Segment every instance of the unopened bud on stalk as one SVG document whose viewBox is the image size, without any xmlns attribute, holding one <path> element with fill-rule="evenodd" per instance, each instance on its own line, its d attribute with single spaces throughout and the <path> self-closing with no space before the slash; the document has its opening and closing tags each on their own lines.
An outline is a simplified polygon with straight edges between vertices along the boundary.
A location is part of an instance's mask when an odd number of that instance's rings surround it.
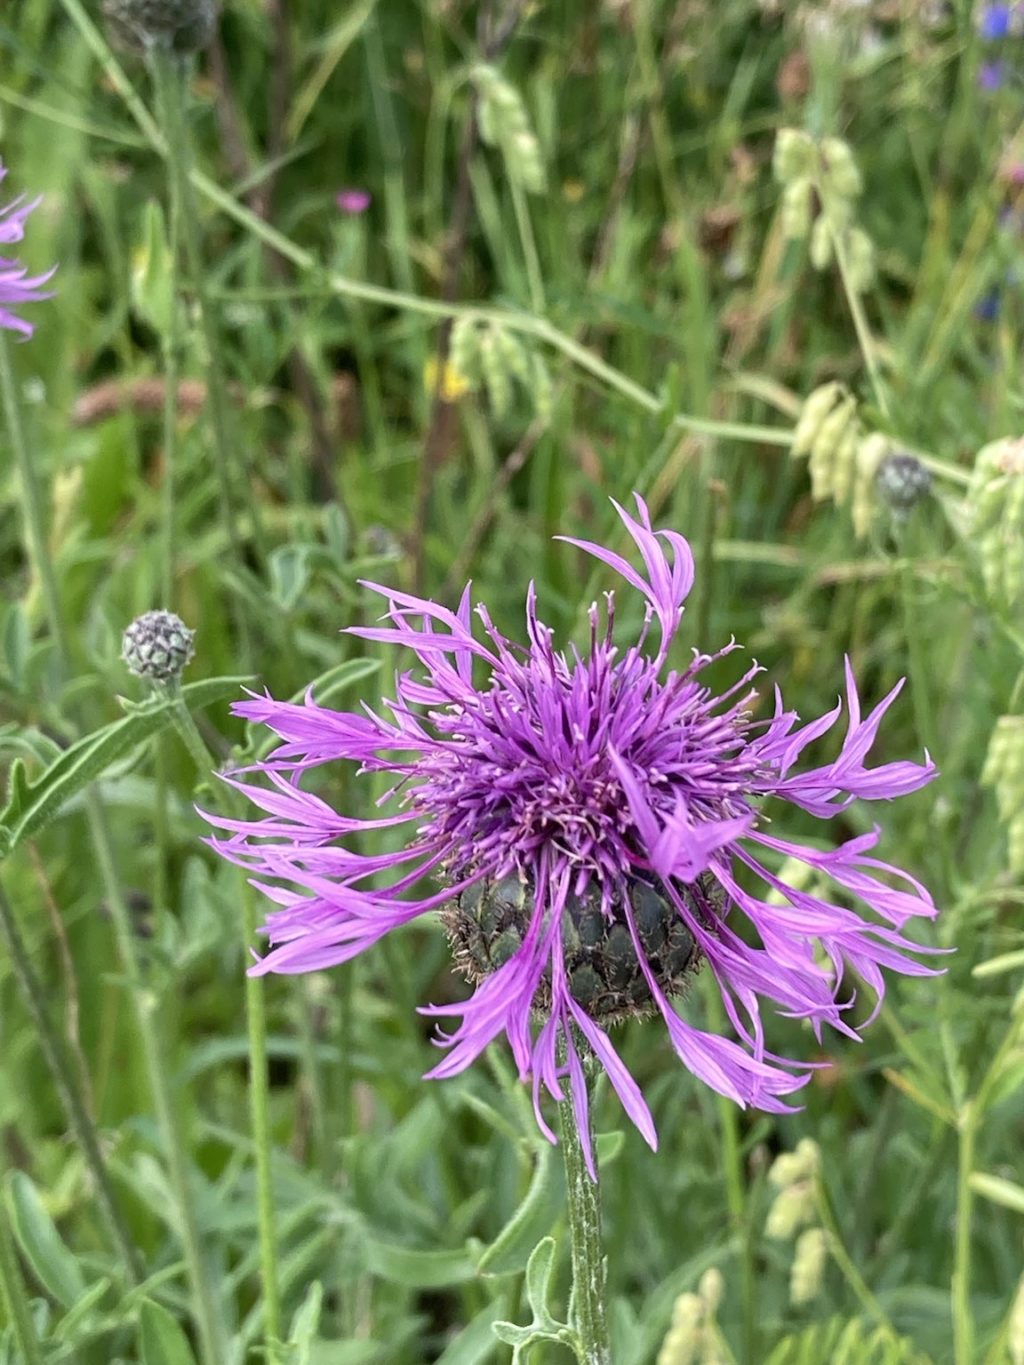
<svg viewBox="0 0 1024 1365">
<path fill-rule="evenodd" d="M 168 611 L 156 610 L 147 613 L 133 621 L 124 633 L 122 644 L 122 657 L 130 672 L 153 681 L 164 683 L 177 681 L 193 656 L 194 632 L 188 629 L 178 616 Z"/>
<path fill-rule="evenodd" d="M 852 479 L 852 470 L 855 459 L 858 430 L 856 400 L 848 394 L 823 420 L 810 450 L 809 465 L 813 498 L 818 502 L 835 495 L 837 486 L 848 486 Z M 845 462 L 847 469 L 839 473 L 840 462 Z"/>
<path fill-rule="evenodd" d="M 858 538 L 863 538 L 870 528 L 875 505 L 876 477 L 879 469 L 891 450 L 891 442 L 885 435 L 875 432 L 866 436 L 860 441 L 857 449 L 856 470 L 851 506 L 851 515 L 855 532 Z"/>
<path fill-rule="evenodd" d="M 766 1220 L 766 1235 L 775 1240 L 790 1240 L 799 1228 L 814 1221 L 816 1210 L 815 1180 L 820 1162 L 820 1148 L 810 1139 L 802 1139 L 793 1153 L 782 1153 L 774 1162 L 769 1172 L 769 1180 L 779 1191 Z"/>
<path fill-rule="evenodd" d="M 875 476 L 876 486 L 882 499 L 898 520 L 905 519 L 913 507 L 930 493 L 933 481 L 931 473 L 916 457 L 908 453 L 898 451 L 887 455 L 880 463 Z"/>
<path fill-rule="evenodd" d="M 159 49 L 185 56 L 200 51 L 207 45 L 213 34 L 217 16 L 217 0 L 103 0 L 102 9 L 110 36 L 117 46 L 146 55 Z"/>
<path fill-rule="evenodd" d="M 1012 607 L 1024 590 L 1024 439 L 1004 438 L 986 445 L 976 457 L 969 499 L 972 516 L 972 528 L 980 557 L 985 585 L 991 596 Z"/>
</svg>

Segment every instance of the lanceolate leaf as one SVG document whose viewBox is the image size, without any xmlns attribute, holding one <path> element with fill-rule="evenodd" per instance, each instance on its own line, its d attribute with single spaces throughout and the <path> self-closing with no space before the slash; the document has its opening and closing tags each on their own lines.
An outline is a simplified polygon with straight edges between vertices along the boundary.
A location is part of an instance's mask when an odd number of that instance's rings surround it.
<svg viewBox="0 0 1024 1365">
<path fill-rule="evenodd" d="M 132 709 L 125 717 L 73 743 L 34 780 L 29 779 L 23 761 L 17 760 L 11 766 L 6 808 L 0 813 L 0 858 L 5 857 L 25 839 L 37 833 L 57 815 L 70 799 L 99 777 L 114 763 L 128 754 L 143 742 L 172 723 L 175 700 L 169 695 L 160 695 Z M 237 695 L 246 677 L 227 677 L 200 681 L 182 688 L 183 703 L 191 710 L 200 709 L 226 697 Z"/>
</svg>

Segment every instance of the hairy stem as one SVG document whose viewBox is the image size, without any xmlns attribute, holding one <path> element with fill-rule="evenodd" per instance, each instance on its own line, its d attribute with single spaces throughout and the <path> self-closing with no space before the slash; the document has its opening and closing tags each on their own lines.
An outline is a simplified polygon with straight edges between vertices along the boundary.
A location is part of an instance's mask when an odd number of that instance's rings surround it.
<svg viewBox="0 0 1024 1365">
<path fill-rule="evenodd" d="M 606 1262 L 603 1249 L 598 1184 L 590 1178 L 585 1164 L 583 1144 L 572 1101 L 568 1096 L 559 1105 L 562 1153 L 565 1167 L 572 1273 L 572 1324 L 579 1338 L 577 1353 L 580 1365 L 611 1365 L 611 1350 L 606 1311 Z"/>
</svg>

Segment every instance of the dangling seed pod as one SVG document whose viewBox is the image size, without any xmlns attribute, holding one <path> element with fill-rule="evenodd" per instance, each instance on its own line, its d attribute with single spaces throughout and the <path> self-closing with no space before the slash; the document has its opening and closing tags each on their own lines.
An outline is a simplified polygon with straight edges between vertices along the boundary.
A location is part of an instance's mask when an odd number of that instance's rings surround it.
<svg viewBox="0 0 1024 1365">
<path fill-rule="evenodd" d="M 817 1297 L 821 1289 L 827 1260 L 827 1239 L 823 1228 L 815 1227 L 804 1230 L 797 1239 L 790 1277 L 790 1302 L 796 1306 L 808 1303 Z"/>
<path fill-rule="evenodd" d="M 1011 607 L 1024 590 L 1024 439 L 1005 438 L 989 444 L 980 451 L 976 459 L 970 494 L 973 533 L 978 548 L 985 585 L 992 597 Z"/>
<path fill-rule="evenodd" d="M 194 632 L 188 629 L 178 616 L 168 611 L 156 610 L 145 614 L 133 621 L 124 633 L 122 644 L 122 657 L 130 672 L 153 681 L 164 683 L 177 681 L 193 655 Z"/>
<path fill-rule="evenodd" d="M 102 9 L 108 31 L 116 46 L 145 55 L 160 48 L 183 56 L 203 50 L 211 40 L 216 23 L 218 6 L 215 0 L 103 0 Z"/>
<path fill-rule="evenodd" d="M 875 507 L 876 476 L 879 468 L 891 449 L 891 443 L 888 437 L 876 432 L 863 437 L 858 444 L 856 455 L 856 471 L 852 496 L 851 513 L 855 534 L 862 540 L 870 528 Z"/>
<path fill-rule="evenodd" d="M 980 779 L 981 783 L 994 789 L 1000 818 L 1007 826 L 1008 838 L 1008 864 L 1014 873 L 1024 873 L 1024 715 L 1005 715 L 999 718 L 991 738 Z"/>
<path fill-rule="evenodd" d="M 809 455 L 822 424 L 846 393 L 844 386 L 835 380 L 815 388 L 805 401 L 801 409 L 794 433 L 791 449 L 792 455 L 797 458 Z"/>
<path fill-rule="evenodd" d="M 594 1019 L 603 1024 L 651 1014 L 655 1008 L 650 989 L 639 961 L 625 914 L 618 908 L 609 917 L 602 911 L 598 894 L 591 889 L 582 898 L 571 894 L 562 913 L 561 929 L 565 974 L 573 999 Z M 521 947 L 534 912 L 533 888 L 518 876 L 510 875 L 495 881 L 481 881 L 461 894 L 442 914 L 458 968 L 472 981 L 479 981 L 505 964 Z M 629 888 L 630 904 L 637 933 L 652 975 L 667 996 L 682 994 L 699 966 L 701 954 L 687 926 L 674 907 L 648 885 L 635 880 Z M 712 921 L 721 899 L 707 878 L 701 878 L 690 890 L 691 910 L 703 920 Z M 550 977 L 546 972 L 534 999 L 542 1014 L 551 1008 Z"/>
<path fill-rule="evenodd" d="M 811 448 L 809 460 L 812 494 L 815 501 L 821 501 L 833 495 L 837 464 L 840 456 L 851 462 L 855 458 L 857 431 L 857 417 L 856 400 L 848 394 L 823 420 Z"/>
</svg>

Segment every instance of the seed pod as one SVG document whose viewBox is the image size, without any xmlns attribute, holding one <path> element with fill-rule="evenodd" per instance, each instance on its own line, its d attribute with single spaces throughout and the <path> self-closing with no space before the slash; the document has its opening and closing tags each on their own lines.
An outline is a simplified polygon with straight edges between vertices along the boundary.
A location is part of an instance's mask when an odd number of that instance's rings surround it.
<svg viewBox="0 0 1024 1365">
<path fill-rule="evenodd" d="M 811 230 L 809 254 L 812 266 L 819 271 L 823 271 L 831 264 L 833 256 L 833 249 L 832 230 L 827 216 L 823 212 L 815 221 Z"/>
<path fill-rule="evenodd" d="M 511 404 L 512 389 L 510 373 L 506 367 L 503 353 L 498 340 L 499 330 L 489 326 L 482 334 L 480 340 L 480 359 L 484 382 L 493 413 L 498 419 L 502 419 L 507 413 Z"/>
<path fill-rule="evenodd" d="M 805 1304 L 816 1298 L 822 1286 L 827 1258 L 827 1238 L 823 1229 L 814 1226 L 801 1233 L 796 1243 L 790 1278 L 790 1300 L 793 1305 Z"/>
<path fill-rule="evenodd" d="M 806 238 L 811 229 L 813 201 L 813 184 L 809 177 L 801 177 L 786 185 L 781 202 L 781 220 L 784 236 L 791 240 L 802 240 Z"/>
<path fill-rule="evenodd" d="M 970 493 L 971 521 L 986 587 L 992 597 L 1012 607 L 1024 590 L 1024 439 L 1005 438 L 985 446 L 976 458 Z"/>
<path fill-rule="evenodd" d="M 828 415 L 821 424 L 810 451 L 809 464 L 813 498 L 819 502 L 833 494 L 836 460 L 845 451 L 848 434 L 852 433 L 856 442 L 856 403 L 853 397 L 848 395 Z M 854 444 L 850 458 L 856 453 Z"/>
<path fill-rule="evenodd" d="M 832 497 L 837 506 L 846 505 L 851 493 L 856 473 L 858 448 L 861 440 L 861 433 L 857 422 L 853 420 L 847 428 L 835 451 L 832 468 Z"/>
<path fill-rule="evenodd" d="M 531 127 L 525 104 L 516 88 L 492 66 L 481 64 L 474 68 L 473 75 L 479 98 L 478 114 L 481 136 L 486 144 L 499 148 L 504 158 L 507 173 L 532 193 L 540 193 L 545 187 L 545 175 L 540 145 Z"/>
<path fill-rule="evenodd" d="M 480 331 L 476 322 L 471 316 L 463 315 L 458 317 L 452 326 L 449 343 L 449 360 L 453 369 L 463 376 L 472 389 L 476 389 L 481 381 L 480 344 Z"/>
<path fill-rule="evenodd" d="M 1008 864 L 1014 873 L 1024 872 L 1024 715 L 1004 715 L 998 719 L 992 734 L 980 779 L 981 783 L 994 789 L 1000 818 L 1008 827 Z"/>
<path fill-rule="evenodd" d="M 194 653 L 194 632 L 188 629 L 180 618 L 168 611 L 156 610 L 145 614 L 133 621 L 124 633 L 122 644 L 122 657 L 131 673 L 161 683 L 177 681 Z"/>
<path fill-rule="evenodd" d="M 773 173 L 776 180 L 783 184 L 788 184 L 799 178 L 812 176 L 816 166 L 816 148 L 813 140 L 806 132 L 792 128 L 783 128 L 778 131 L 773 152 Z"/>
<path fill-rule="evenodd" d="M 873 284 L 875 268 L 875 256 L 873 244 L 869 236 L 861 228 L 853 227 L 848 232 L 845 244 L 850 286 L 856 294 L 865 292 Z"/>
<path fill-rule="evenodd" d="M 833 381 L 816 388 L 806 399 L 801 410 L 794 433 L 791 452 L 794 457 L 802 457 L 809 454 L 823 422 L 845 393 L 845 389 L 840 383 Z"/>
<path fill-rule="evenodd" d="M 863 538 L 869 530 L 875 505 L 875 477 L 879 467 L 891 449 L 889 438 L 880 433 L 872 433 L 859 440 L 856 455 L 856 470 L 851 505 L 851 515 L 855 533 L 858 538 Z"/>
<path fill-rule="evenodd" d="M 701 1342 L 704 1306 L 699 1296 L 690 1291 L 678 1296 L 674 1304 L 670 1329 L 657 1356 L 656 1365 L 694 1365 Z"/>
<path fill-rule="evenodd" d="M 820 145 L 823 178 L 828 189 L 844 199 L 856 198 L 861 194 L 863 187 L 862 179 L 851 150 L 847 143 L 837 138 L 824 138 Z"/>
</svg>

